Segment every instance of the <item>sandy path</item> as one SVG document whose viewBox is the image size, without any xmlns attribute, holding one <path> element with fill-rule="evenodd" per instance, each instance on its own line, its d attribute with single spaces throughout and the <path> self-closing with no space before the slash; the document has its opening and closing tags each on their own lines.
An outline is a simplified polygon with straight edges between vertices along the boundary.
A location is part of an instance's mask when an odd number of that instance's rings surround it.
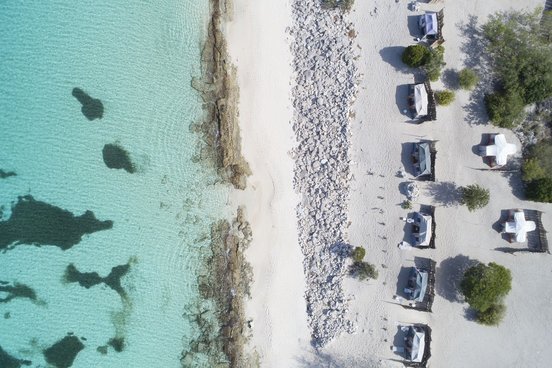
<svg viewBox="0 0 552 368">
<path fill-rule="evenodd" d="M 240 125 L 244 158 L 250 163 L 253 174 L 248 180 L 248 190 L 235 193 L 233 200 L 236 204 L 246 204 L 247 218 L 252 223 L 253 241 L 246 254 L 253 267 L 252 300 L 247 302 L 247 314 L 252 320 L 252 337 L 250 348 L 258 351 L 263 367 L 296 367 L 300 357 L 310 346 L 310 333 L 307 327 L 304 294 L 305 289 L 301 250 L 298 244 L 295 210 L 298 199 L 293 189 L 293 161 L 289 154 L 295 144 L 294 135 L 290 124 L 291 118 L 290 84 L 291 78 L 291 56 L 286 29 L 289 25 L 291 8 L 288 1 L 263 1 L 234 0 L 234 16 L 227 26 L 229 49 L 233 62 L 237 67 L 240 92 Z"/>
</svg>

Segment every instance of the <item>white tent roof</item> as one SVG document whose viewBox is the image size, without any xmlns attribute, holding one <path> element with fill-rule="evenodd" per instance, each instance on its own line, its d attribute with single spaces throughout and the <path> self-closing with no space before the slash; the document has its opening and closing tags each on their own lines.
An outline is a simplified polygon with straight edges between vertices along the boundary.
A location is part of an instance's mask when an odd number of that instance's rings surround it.
<svg viewBox="0 0 552 368">
<path fill-rule="evenodd" d="M 515 234 L 515 242 L 526 242 L 526 236 L 527 232 L 536 230 L 536 226 L 535 222 L 526 220 L 523 211 L 518 211 L 514 213 L 514 222 L 506 222 L 505 227 L 505 232 Z"/>
<path fill-rule="evenodd" d="M 418 246 L 429 246 L 431 238 L 432 232 L 432 217 L 428 215 L 424 215 L 418 212 L 414 213 L 415 223 L 419 228 L 419 232 L 417 236 L 419 240 L 414 243 Z"/>
<path fill-rule="evenodd" d="M 515 144 L 507 143 L 506 139 L 504 134 L 497 134 L 494 138 L 494 144 L 485 146 L 485 156 L 495 156 L 497 165 L 501 166 L 507 164 L 507 156 L 513 154 L 517 152 L 517 148 Z"/>
<path fill-rule="evenodd" d="M 428 114 L 428 95 L 424 83 L 420 84 L 416 84 L 414 87 L 414 101 L 416 112 L 418 116 L 424 116 Z"/>
<path fill-rule="evenodd" d="M 430 12 L 420 16 L 420 24 L 423 30 L 425 36 L 426 35 L 437 35 L 438 33 L 438 26 L 437 13 L 431 12 Z"/>
<path fill-rule="evenodd" d="M 411 351 L 410 360 L 413 362 L 420 362 L 422 361 L 425 348 L 425 332 L 421 331 L 415 331 L 414 329 L 414 334 L 412 342 L 412 347 Z"/>
</svg>

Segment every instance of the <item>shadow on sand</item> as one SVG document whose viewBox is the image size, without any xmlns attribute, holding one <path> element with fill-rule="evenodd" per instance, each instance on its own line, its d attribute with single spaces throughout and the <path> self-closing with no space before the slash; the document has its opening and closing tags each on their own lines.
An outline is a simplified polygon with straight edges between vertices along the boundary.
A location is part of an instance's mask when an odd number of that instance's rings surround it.
<svg viewBox="0 0 552 368">
<path fill-rule="evenodd" d="M 400 46 L 392 46 L 381 49 L 379 53 L 382 58 L 382 60 L 386 62 L 395 68 L 395 70 L 403 73 L 407 73 L 411 72 L 410 68 L 402 62 L 401 58 L 402 54 L 406 47 Z"/>
<path fill-rule="evenodd" d="M 463 302 L 463 297 L 460 292 L 460 284 L 464 274 L 467 269 L 477 264 L 478 262 L 464 255 L 456 255 L 458 256 L 448 258 L 442 261 L 436 269 L 436 282 L 435 289 L 438 294 L 447 300 L 453 302 Z"/>
<path fill-rule="evenodd" d="M 446 207 L 459 206 L 461 199 L 461 192 L 459 187 L 455 183 L 451 182 L 430 182 L 427 188 L 427 192 L 429 196 L 433 197 L 434 200 L 438 205 Z"/>
<path fill-rule="evenodd" d="M 318 352 L 309 356 L 301 356 L 296 359 L 297 364 L 295 366 L 299 368 L 339 368 L 360 367 L 373 368 L 380 367 L 382 364 L 373 358 L 367 358 L 359 359 L 348 357 L 336 357 L 326 353 Z"/>
</svg>

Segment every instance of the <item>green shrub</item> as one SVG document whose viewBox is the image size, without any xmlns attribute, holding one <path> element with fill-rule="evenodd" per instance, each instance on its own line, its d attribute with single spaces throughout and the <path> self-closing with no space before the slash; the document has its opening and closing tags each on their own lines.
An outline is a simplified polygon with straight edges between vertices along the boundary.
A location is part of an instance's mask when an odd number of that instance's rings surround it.
<svg viewBox="0 0 552 368">
<path fill-rule="evenodd" d="M 377 279 L 379 275 L 377 270 L 374 265 L 366 262 L 354 262 L 350 267 L 349 271 L 352 276 L 362 281 L 369 279 Z"/>
<path fill-rule="evenodd" d="M 459 83 L 459 84 L 462 89 L 471 90 L 476 86 L 479 80 L 479 78 L 473 69 L 465 68 L 458 73 Z"/>
<path fill-rule="evenodd" d="M 498 326 L 503 319 L 505 315 L 506 311 L 506 306 L 502 304 L 494 304 L 484 311 L 479 311 L 477 314 L 477 322 L 484 325 L 491 326 Z"/>
<path fill-rule="evenodd" d="M 429 60 L 431 53 L 429 49 L 426 46 L 419 44 L 415 45 L 411 45 L 407 47 L 404 51 L 402 55 L 402 61 L 407 65 L 414 68 L 419 67 L 426 64 Z"/>
<path fill-rule="evenodd" d="M 479 312 L 484 312 L 496 305 L 510 292 L 512 279 L 510 271 L 504 267 L 493 262 L 487 265 L 480 263 L 468 269 L 465 273 L 460 286 L 462 292 L 470 306 Z"/>
<path fill-rule="evenodd" d="M 525 192 L 528 199 L 535 201 L 540 202 L 552 203 L 552 178 L 548 177 L 538 179 L 531 181 L 527 183 Z"/>
<path fill-rule="evenodd" d="M 522 119 L 524 111 L 524 102 L 520 95 L 516 92 L 494 92 L 496 93 L 489 94 L 485 96 L 485 103 L 490 120 L 497 126 L 505 128 L 513 128 L 518 125 Z"/>
<path fill-rule="evenodd" d="M 524 161 L 522 168 L 522 177 L 525 182 L 529 182 L 534 180 L 543 178 L 547 176 L 547 173 L 543 167 L 542 167 L 537 158 L 529 158 Z"/>
<path fill-rule="evenodd" d="M 470 212 L 484 207 L 488 204 L 490 198 L 490 194 L 489 190 L 482 187 L 477 184 L 473 184 L 465 187 L 460 188 L 462 195 L 461 203 L 467 206 Z"/>
<path fill-rule="evenodd" d="M 327 9 L 331 9 L 340 8 L 341 10 L 350 11 L 354 3 L 354 0 L 321 0 L 321 4 L 322 8 Z"/>
<path fill-rule="evenodd" d="M 404 200 L 401 205 L 402 208 L 405 209 L 412 209 L 412 202 L 409 200 Z"/>
<path fill-rule="evenodd" d="M 427 62 L 422 65 L 422 67 L 426 73 L 429 79 L 434 82 L 440 78 L 441 74 L 442 68 L 446 65 L 444 61 L 444 52 L 445 50 L 443 46 L 439 46 L 434 49 L 429 49 L 429 54 L 427 58 Z"/>
<path fill-rule="evenodd" d="M 355 247 L 351 255 L 355 262 L 362 262 L 363 258 L 364 259 L 366 252 L 364 248 L 362 247 Z"/>
<path fill-rule="evenodd" d="M 441 91 L 437 91 L 434 93 L 437 104 L 444 106 L 450 105 L 453 102 L 455 98 L 455 94 L 453 91 L 447 90 L 443 90 Z"/>
</svg>

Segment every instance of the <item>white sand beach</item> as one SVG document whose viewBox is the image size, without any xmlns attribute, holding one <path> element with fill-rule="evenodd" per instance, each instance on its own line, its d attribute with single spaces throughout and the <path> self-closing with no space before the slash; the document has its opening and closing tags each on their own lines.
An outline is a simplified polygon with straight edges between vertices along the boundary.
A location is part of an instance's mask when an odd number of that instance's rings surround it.
<svg viewBox="0 0 552 368">
<path fill-rule="evenodd" d="M 341 334 L 313 355 L 306 310 L 303 256 L 298 239 L 296 207 L 302 201 L 293 188 L 294 164 L 290 152 L 297 144 L 293 131 L 291 37 L 286 28 L 292 26 L 290 0 L 279 2 L 234 0 L 233 18 L 227 26 L 230 53 L 237 68 L 240 88 L 240 125 L 244 155 L 254 173 L 248 180 L 248 190 L 233 195 L 233 202 L 246 205 L 254 239 L 247 255 L 253 267 L 252 299 L 247 304 L 247 312 L 252 321 L 250 350 L 258 353 L 262 367 L 400 367 L 399 356 L 391 351 L 399 324 L 427 323 L 433 330 L 429 367 L 545 367 L 552 358 L 552 351 L 549 347 L 552 293 L 548 283 L 552 265 L 552 255 L 536 253 L 505 253 L 494 249 L 510 246 L 493 227 L 504 210 L 515 208 L 542 210 L 545 229 L 552 230 L 552 205 L 520 200 L 514 192 L 520 183 L 500 173 L 491 171 L 473 151 L 484 133 L 504 133 L 509 141 L 520 145 L 513 132 L 478 122 L 487 120 L 480 105 L 470 108 L 470 92 L 456 89 L 456 99 L 450 107 L 437 107 L 437 120 L 419 125 L 410 123 L 402 112 L 406 105 L 406 85 L 414 82 L 414 74 L 399 60 L 404 47 L 414 44 L 413 23 L 420 12 L 410 11 L 406 1 L 357 1 L 348 17 L 357 33 L 356 65 L 361 78 L 351 121 L 350 170 L 352 174 L 346 240 L 350 245 L 366 247 L 366 260 L 377 266 L 380 278 L 363 283 L 345 276 L 343 286 L 348 303 L 347 316 L 355 325 L 357 332 Z M 409 213 L 399 205 L 405 198 L 400 188 L 414 176 L 400 178 L 395 174 L 404 167 L 409 171 L 409 144 L 421 139 L 436 140 L 436 182 L 420 182 L 421 195 L 412 208 L 417 211 L 420 205 L 435 205 L 436 237 L 434 250 L 401 250 L 396 247 L 405 237 L 405 223 L 399 219 Z M 456 293 L 461 274 L 471 260 L 500 263 L 512 271 L 513 286 L 506 300 L 507 314 L 500 327 L 485 327 L 466 318 L 467 306 Z M 544 5 L 542 1 L 493 0 L 485 1 L 442 2 L 431 9 L 445 8 L 444 37 L 446 69 L 459 70 L 473 61 L 479 51 L 470 48 L 469 17 L 476 16 L 480 25 L 489 14 L 500 10 L 528 8 Z M 412 267 L 416 257 L 432 258 L 437 263 L 435 300 L 432 314 L 400 308 L 393 297 L 403 289 L 402 268 Z M 474 182 L 491 190 L 489 206 L 474 212 L 458 205 L 451 189 Z M 434 90 L 444 89 L 445 85 L 441 81 L 431 84 Z M 420 3 L 422 12 L 429 5 Z"/>
<path fill-rule="evenodd" d="M 248 179 L 248 188 L 243 192 L 237 191 L 232 200 L 237 204 L 245 204 L 254 237 L 246 255 L 253 268 L 254 280 L 251 286 L 252 300 L 246 302 L 246 312 L 252 321 L 250 351 L 258 353 L 263 367 L 296 367 L 301 354 L 310 348 L 310 332 L 307 325 L 304 293 L 305 285 L 301 251 L 298 244 L 295 208 L 299 200 L 293 189 L 293 160 L 290 154 L 296 144 L 291 124 L 292 115 L 291 102 L 289 97 L 291 78 L 291 53 L 286 29 L 290 24 L 290 5 L 288 1 L 263 1 L 233 0 L 233 18 L 227 25 L 229 51 L 233 62 L 237 66 L 240 92 L 239 115 L 243 155 L 249 163 L 253 173 Z"/>
</svg>

